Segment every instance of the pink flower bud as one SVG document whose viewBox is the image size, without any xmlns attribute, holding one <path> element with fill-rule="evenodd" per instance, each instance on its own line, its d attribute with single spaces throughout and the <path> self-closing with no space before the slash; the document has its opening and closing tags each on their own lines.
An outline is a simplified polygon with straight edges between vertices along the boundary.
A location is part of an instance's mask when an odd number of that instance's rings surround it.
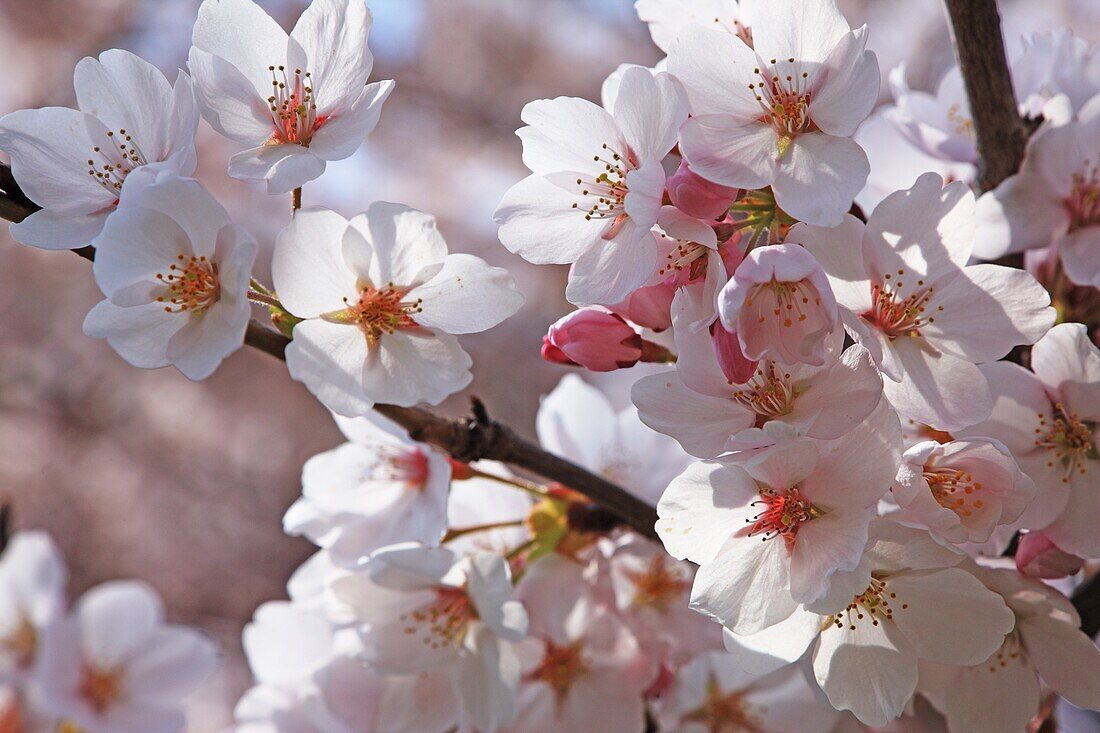
<svg viewBox="0 0 1100 733">
<path fill-rule="evenodd" d="M 1018 544 L 1015 559 L 1018 570 L 1025 575 L 1036 578 L 1047 579 L 1058 579 L 1076 574 L 1084 564 L 1082 558 L 1070 554 L 1057 547 L 1045 533 L 1033 530 L 1023 535 Z"/>
<path fill-rule="evenodd" d="M 701 219 L 714 219 L 721 216 L 726 212 L 739 190 L 713 183 L 701 177 L 690 169 L 686 160 L 682 160 L 678 169 L 666 182 L 667 192 L 674 206 L 686 214 Z"/>
<path fill-rule="evenodd" d="M 626 300 L 619 304 L 611 307 L 611 310 L 638 325 L 658 332 L 671 327 L 672 323 L 670 309 L 676 290 L 676 286 L 666 283 L 640 288 L 632 293 Z"/>
<path fill-rule="evenodd" d="M 719 321 L 715 321 L 710 328 L 712 342 L 717 360 L 726 378 L 733 384 L 742 384 L 748 381 L 753 375 L 757 366 L 757 362 L 746 358 L 742 350 L 737 334 L 726 330 Z"/>
<path fill-rule="evenodd" d="M 591 370 L 603 372 L 633 366 L 643 357 L 643 340 L 622 317 L 598 308 L 582 308 L 562 318 L 550 327 L 544 339 L 542 354 L 545 359 L 558 363 L 579 365 Z"/>
</svg>

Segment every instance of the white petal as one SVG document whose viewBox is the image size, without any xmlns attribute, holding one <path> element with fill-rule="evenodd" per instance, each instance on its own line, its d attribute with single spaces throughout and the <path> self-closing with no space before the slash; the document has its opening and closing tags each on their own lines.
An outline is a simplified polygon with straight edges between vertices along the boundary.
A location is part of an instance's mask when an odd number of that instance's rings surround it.
<svg viewBox="0 0 1100 733">
<path fill-rule="evenodd" d="M 501 243 L 510 251 L 535 264 L 560 264 L 574 262 L 588 250 L 601 242 L 608 223 L 599 218 L 585 219 L 585 211 L 573 207 L 581 200 L 578 195 L 558 186 L 538 174 L 523 179 L 507 191 L 494 215 L 494 220 L 500 225 L 499 236 Z"/>
<path fill-rule="evenodd" d="M 893 620 L 920 656 L 931 661 L 950 664 L 971 665 L 985 661 L 1002 645 L 1005 636 L 1015 626 L 1015 617 L 998 595 L 991 592 L 974 576 L 958 567 L 940 570 L 908 572 L 891 577 L 886 584 L 888 591 L 898 597 L 891 596 L 891 605 L 894 609 Z M 907 604 L 909 608 L 898 608 L 898 604 Z"/>
<path fill-rule="evenodd" d="M 718 621 L 735 633 L 752 634 L 789 618 L 799 605 L 791 596 L 790 583 L 790 553 L 782 539 L 774 538 L 764 541 L 755 537 L 739 536 L 730 538 L 724 547 L 711 559 L 703 563 L 697 573 L 692 589 L 690 607 Z"/>
<path fill-rule="evenodd" d="M 757 122 L 743 122 L 729 115 L 708 114 L 695 116 L 686 121 L 680 131 L 680 149 L 688 160 L 693 171 L 712 182 L 731 187 L 750 189 L 763 187 L 773 183 L 777 174 L 778 138 L 771 126 Z"/>
<path fill-rule="evenodd" d="M 622 79 L 614 110 L 614 118 L 625 140 L 640 163 L 661 158 L 670 151 L 675 144 L 680 125 L 687 119 L 688 111 L 686 94 L 677 79 L 665 72 L 655 77 L 647 68 L 633 67 L 626 70 Z"/>
<path fill-rule="evenodd" d="M 925 345 L 912 338 L 902 337 L 893 342 L 893 354 L 904 378 L 900 384 L 890 379 L 884 379 L 884 393 L 893 406 L 905 416 L 940 430 L 953 431 L 976 424 L 990 416 L 992 409 L 992 401 L 986 379 L 974 364 L 943 353 L 935 354 Z"/>
<path fill-rule="evenodd" d="M 291 37 L 304 49 L 314 89 L 314 102 L 322 113 L 330 114 L 334 110 L 341 110 L 355 100 L 366 83 L 373 65 L 373 57 L 368 48 L 368 37 L 373 18 L 365 4 L 343 0 L 314 0 L 303 12 L 291 33 Z"/>
<path fill-rule="evenodd" d="M 1086 420 L 1097 420 L 1100 416 L 1100 352 L 1091 340 L 1085 325 L 1065 323 L 1053 327 L 1032 349 L 1031 364 L 1033 371 L 1052 392 L 1062 397 L 1068 409 Z"/>
<path fill-rule="evenodd" d="M 283 305 L 293 314 L 302 318 L 311 318 L 346 307 L 344 299 L 354 303 L 360 296 L 356 286 L 356 276 L 345 263 L 342 247 L 349 223 L 342 216 L 326 209 L 310 208 L 298 211 L 291 223 L 277 235 L 271 267 L 274 287 Z M 360 241 L 360 246 L 369 252 L 369 245 Z"/>
<path fill-rule="evenodd" d="M 812 603 L 828 594 L 830 578 L 837 571 L 851 571 L 858 566 L 867 542 L 867 530 L 874 511 L 870 509 L 864 511 L 840 510 L 829 512 L 802 525 L 799 529 L 791 558 L 791 596 L 801 603 Z"/>
<path fill-rule="evenodd" d="M 628 221 L 621 234 L 611 240 L 604 240 L 578 258 L 571 269 L 565 297 L 573 304 L 582 306 L 596 304 L 610 305 L 624 301 L 633 291 L 646 284 L 657 269 L 658 255 L 656 240 L 649 231 L 639 231 Z"/>
<path fill-rule="evenodd" d="M 294 328 L 294 338 L 286 350 L 286 364 L 291 377 L 302 382 L 326 407 L 342 415 L 355 416 L 365 414 L 375 402 L 364 392 L 361 376 L 368 354 L 368 348 L 364 335 L 355 327 L 318 320 L 306 320 Z"/>
<path fill-rule="evenodd" d="M 83 325 L 84 333 L 93 338 L 104 338 L 121 357 L 134 366 L 142 368 L 157 368 L 168 366 L 170 362 L 167 355 L 169 341 L 186 323 L 187 315 L 165 313 L 163 305 L 154 302 L 143 306 L 119 307 L 106 300 L 96 305 L 88 314 Z"/>
<path fill-rule="evenodd" d="M 477 730 L 486 733 L 494 733 L 503 726 L 513 721 L 516 715 L 516 691 L 519 684 L 520 664 L 512 645 L 499 640 L 483 625 L 475 624 L 466 642 L 470 652 L 462 656 L 452 675 L 452 682 L 456 693 L 462 703 L 464 711 Z"/>
<path fill-rule="evenodd" d="M 9 230 L 11 237 L 20 243 L 45 249 L 69 249 L 81 247 L 89 244 L 99 235 L 110 212 L 88 215 L 70 214 L 50 209 L 41 209 L 20 222 L 11 224 Z"/>
<path fill-rule="evenodd" d="M 442 264 L 447 256 L 447 245 L 438 231 L 434 216 L 403 205 L 385 202 L 374 202 L 367 211 L 351 220 L 351 226 L 360 232 L 373 249 L 374 255 L 369 274 L 371 282 L 378 288 L 388 283 L 406 287 L 418 285 L 434 274 L 424 272 Z M 366 273 L 358 272 L 361 278 Z"/>
<path fill-rule="evenodd" d="M 740 467 L 713 462 L 700 462 L 692 465 L 669 485 L 657 507 L 659 519 L 655 527 L 669 554 L 678 559 L 689 559 L 697 563 L 710 563 L 722 549 L 733 534 L 743 529 L 748 518 L 755 513 L 749 505 L 758 496 L 758 488 L 752 477 Z M 761 540 L 751 540 L 758 545 Z"/>
<path fill-rule="evenodd" d="M 964 268 L 962 276 L 954 278 L 934 300 L 944 310 L 936 314 L 935 322 L 922 328 L 922 333 L 940 348 L 975 364 L 1003 358 L 1014 346 L 1032 344 L 1041 338 L 1054 323 L 1056 313 L 1050 306 L 1049 294 L 1032 275 L 1022 270 L 994 265 L 977 265 Z"/>
<path fill-rule="evenodd" d="M 705 395 L 688 389 L 675 372 L 646 376 L 635 383 L 631 392 L 632 401 L 638 407 L 640 419 L 652 429 L 675 438 L 688 453 L 700 458 L 713 458 L 725 452 L 727 438 L 755 424 L 755 415 L 733 400 Z"/>
<path fill-rule="evenodd" d="M 883 726 L 901 715 L 915 690 L 918 679 L 917 658 L 898 637 L 890 623 L 873 624 L 866 618 L 853 624 L 856 628 L 830 626 L 823 631 L 813 659 L 815 676 L 833 706 L 839 710 L 850 710 L 866 725 Z"/>
<path fill-rule="evenodd" d="M 1024 731 L 1039 709 L 1040 693 L 1038 679 L 1033 667 L 1018 660 L 1009 660 L 1006 666 L 1000 666 L 995 658 L 988 662 L 961 671 L 946 689 L 946 716 L 952 729 L 972 733 L 1001 733 L 1014 730 Z"/>
<path fill-rule="evenodd" d="M 240 71 L 251 83 L 258 98 L 264 99 L 271 94 L 272 74 L 268 67 L 288 64 L 287 33 L 261 7 L 251 0 L 204 0 L 199 10 L 192 41 L 195 47 L 226 60 Z"/>
<path fill-rule="evenodd" d="M 1059 618 L 1052 616 L 1032 618 L 1021 624 L 1020 629 L 1027 653 L 1045 682 L 1061 696 L 1078 707 L 1093 709 L 1100 709 L 1100 652 L 1093 641 L 1079 629 Z"/>
<path fill-rule="evenodd" d="M 748 85 L 759 78 L 752 71 L 760 65 L 756 55 L 741 39 L 730 34 L 691 24 L 685 27 L 670 49 L 668 58 L 669 72 L 683 83 L 689 99 L 692 113 L 696 115 L 728 115 L 742 125 L 756 119 L 761 115 L 761 107 Z"/>
<path fill-rule="evenodd" d="M 200 102 L 203 117 L 221 134 L 233 140 L 253 146 L 260 146 L 273 135 L 274 127 L 270 110 L 256 90 L 252 82 L 236 67 L 224 59 L 193 47 L 189 55 L 188 65 L 194 79 L 196 95 Z"/>
<path fill-rule="evenodd" d="M 439 332 L 399 331 L 383 337 L 379 344 L 376 355 L 372 355 L 362 367 L 362 391 L 371 401 L 390 403 L 402 406 L 411 406 L 421 402 L 439 405 L 445 398 L 467 387 L 473 378 L 469 370 L 473 362 L 453 335 Z"/>
<path fill-rule="evenodd" d="M 370 84 L 360 92 L 360 96 L 350 105 L 349 109 L 340 115 L 327 120 L 323 126 L 315 132 L 310 144 L 310 149 L 313 154 L 327 161 L 342 160 L 352 155 L 376 126 L 380 117 L 382 106 L 394 88 L 392 80 Z"/>
<path fill-rule="evenodd" d="M 523 304 L 523 297 L 515 288 L 514 278 L 505 269 L 488 266 L 481 258 L 466 254 L 451 254 L 444 260 L 442 270 L 426 283 L 409 292 L 408 299 L 423 299 L 414 320 L 423 325 L 454 334 L 473 333 L 489 329 L 514 314 Z"/>
<path fill-rule="evenodd" d="M 800 223 L 791 228 L 785 241 L 800 243 L 812 253 L 825 271 L 838 304 L 856 314 L 861 314 L 871 309 L 871 285 L 867 268 L 862 256 L 862 247 L 865 225 L 853 216 L 845 215 L 839 226 L 829 228 Z"/>
<path fill-rule="evenodd" d="M 192 629 L 180 627 L 170 627 L 157 630 L 146 642 L 143 648 L 126 663 L 127 693 L 141 699 L 143 703 L 170 707 L 178 705 L 183 697 L 190 693 L 218 667 L 219 657 L 216 645 L 209 637 Z"/>
<path fill-rule="evenodd" d="M 809 109 L 810 116 L 820 129 L 827 134 L 845 137 L 851 137 L 859 126 L 869 115 L 877 100 L 880 82 L 877 58 L 873 52 L 865 51 L 867 33 L 865 27 L 844 35 L 824 61 L 824 67 L 819 73 L 825 74 L 819 90 L 810 102 Z"/>
<path fill-rule="evenodd" d="M 599 390 L 586 383 L 578 375 L 570 374 L 563 377 L 555 389 L 543 399 L 537 414 L 536 431 L 541 446 L 548 451 L 576 462 L 592 471 L 599 472 L 603 469 L 606 455 L 614 444 L 617 427 L 616 413 L 605 395 Z"/>
<path fill-rule="evenodd" d="M 821 133 L 803 133 L 793 138 L 787 151 L 777 161 L 774 181 L 772 185 L 777 204 L 796 219 L 821 226 L 835 226 L 841 224 L 855 197 L 866 183 L 870 169 L 867 157 L 861 147 L 849 138 L 835 137 Z"/>
<path fill-rule="evenodd" d="M 81 632 L 81 644 L 87 659 L 104 668 L 123 662 L 163 623 L 164 613 L 162 602 L 152 588 L 143 583 L 135 581 L 114 581 L 98 585 L 81 597 L 76 610 Z"/>
<path fill-rule="evenodd" d="M 850 29 L 834 0 L 771 0 L 766 5 L 766 12 L 750 13 L 754 45 L 758 54 L 765 59 L 773 57 L 784 59 L 792 56 L 800 62 L 819 62 L 825 60 L 830 52 Z"/>
<path fill-rule="evenodd" d="M 250 182 L 266 181 L 268 194 L 275 195 L 288 193 L 320 177 L 326 169 L 326 161 L 311 153 L 309 149 L 295 144 L 278 144 L 246 150 L 231 157 L 229 164 L 229 175 L 239 180 Z"/>
</svg>

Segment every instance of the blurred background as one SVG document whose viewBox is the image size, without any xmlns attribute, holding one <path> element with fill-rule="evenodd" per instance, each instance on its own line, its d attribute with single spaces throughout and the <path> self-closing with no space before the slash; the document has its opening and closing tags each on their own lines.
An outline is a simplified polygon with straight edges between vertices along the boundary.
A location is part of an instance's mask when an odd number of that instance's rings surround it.
<svg viewBox="0 0 1100 733">
<path fill-rule="evenodd" d="M 190 383 L 174 370 L 144 371 L 127 366 L 103 342 L 85 338 L 80 329 L 85 314 L 100 298 L 86 262 L 70 254 L 39 251 L 15 244 L 0 226 L 0 494 L 11 500 L 17 528 L 43 527 L 55 537 L 70 564 L 72 596 L 105 579 L 146 579 L 164 596 L 173 620 L 199 626 L 219 639 L 227 664 L 193 701 L 190 732 L 215 733 L 230 722 L 232 706 L 250 681 L 238 638 L 258 604 L 285 596 L 285 581 L 312 547 L 281 532 L 281 516 L 298 494 L 301 463 L 342 441 L 326 411 L 274 359 L 244 348 L 203 383 Z M 360 151 L 305 188 L 305 201 L 354 215 L 374 200 L 397 201 L 436 214 L 452 251 L 471 252 L 514 272 L 528 303 L 519 314 L 493 331 L 462 339 L 475 361 L 473 386 L 441 407 L 452 415 L 462 414 L 469 394 L 482 396 L 495 416 L 531 436 L 539 395 L 551 389 L 566 370 L 540 361 L 538 350 L 545 327 L 570 309 L 563 298 L 565 268 L 532 267 L 499 246 L 491 214 L 507 187 L 525 175 L 515 131 L 525 101 L 568 94 L 598 100 L 600 81 L 622 62 L 651 65 L 661 57 L 628 0 L 367 0 L 374 13 L 375 78 L 397 80 L 379 126 Z M 112 47 L 128 48 L 155 63 L 173 79 L 186 58 L 198 0 L 0 0 L 0 114 L 24 107 L 73 104 L 72 69 L 78 58 Z M 952 57 L 939 0 L 841 0 L 852 25 L 867 23 L 884 72 L 904 59 L 915 87 L 932 88 Z M 225 176 L 226 160 L 236 149 L 203 124 L 199 133 L 199 178 L 262 243 L 257 275 L 265 281 L 273 236 L 289 220 L 290 197 L 274 197 Z M 1001 1 L 1011 51 L 1022 34 L 1069 26 L 1092 42 L 1100 41 L 1100 3 L 1091 0 Z M 292 27 L 306 0 L 257 0 L 286 27 Z"/>
</svg>

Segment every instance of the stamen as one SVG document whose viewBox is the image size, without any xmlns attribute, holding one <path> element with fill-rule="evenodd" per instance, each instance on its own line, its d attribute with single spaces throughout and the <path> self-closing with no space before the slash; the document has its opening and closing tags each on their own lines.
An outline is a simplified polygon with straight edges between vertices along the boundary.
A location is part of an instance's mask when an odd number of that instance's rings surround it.
<svg viewBox="0 0 1100 733">
<path fill-rule="evenodd" d="M 1100 226 L 1100 167 L 1086 159 L 1084 173 L 1073 173 L 1072 180 L 1073 187 L 1065 205 L 1071 217 L 1070 232 L 1089 227 Z"/>
<path fill-rule="evenodd" d="M 559 645 L 550 640 L 546 640 L 543 660 L 539 667 L 528 674 L 528 679 L 542 682 L 551 688 L 559 703 L 565 698 L 576 681 L 589 671 L 589 665 L 584 655 L 584 642 L 579 640 L 569 644 Z"/>
<path fill-rule="evenodd" d="M 1059 402 L 1054 405 L 1054 415 L 1052 420 L 1039 413 L 1039 426 L 1034 430 L 1038 437 L 1034 441 L 1035 446 L 1048 449 L 1052 454 L 1047 463 L 1048 467 L 1055 468 L 1059 463 L 1063 469 L 1062 483 L 1067 483 L 1074 471 L 1084 476 L 1091 461 L 1097 460 L 1098 456 L 1094 435 L 1095 424 L 1083 420 L 1075 413 L 1068 412 L 1065 405 Z"/>
<path fill-rule="evenodd" d="M 896 278 L 892 273 L 886 273 L 881 283 L 871 282 L 872 308 L 861 316 L 880 330 L 891 340 L 904 336 L 920 336 L 919 332 L 922 327 L 935 322 L 935 316 L 925 316 L 935 291 L 933 286 L 925 286 L 924 279 L 917 279 L 916 285 L 908 295 L 904 295 L 905 283 L 901 278 L 905 275 L 905 269 L 898 269 Z M 941 305 L 936 307 L 935 312 L 941 312 L 945 309 Z"/>
<path fill-rule="evenodd" d="M 750 537 L 762 534 L 765 541 L 781 536 L 792 546 L 801 525 L 821 515 L 821 511 L 815 507 L 803 496 L 798 488 L 794 487 L 782 492 L 762 487 L 759 500 L 753 502 L 751 506 L 764 506 L 763 510 L 754 517 L 745 520 L 751 524 L 748 534 Z"/>
<path fill-rule="evenodd" d="M 628 570 L 623 572 L 636 588 L 632 602 L 632 606 L 654 608 L 663 614 L 678 605 L 692 585 L 690 578 L 665 555 L 655 554 L 645 570 Z"/>
<path fill-rule="evenodd" d="M 420 325 L 412 317 L 422 310 L 422 300 L 407 301 L 403 299 L 409 290 L 396 287 L 392 282 L 380 289 L 367 285 L 361 286 L 360 297 L 353 303 L 345 297 L 344 302 L 347 307 L 340 311 L 325 314 L 321 317 L 331 322 L 358 326 L 365 336 L 369 346 L 375 347 L 384 335 L 392 334 L 399 330 L 416 328 Z"/>
<path fill-rule="evenodd" d="M 446 646 L 459 647 L 464 640 L 470 622 L 479 617 L 465 590 L 461 588 L 438 588 L 436 592 L 436 598 L 432 603 L 400 616 L 400 620 L 406 624 L 403 629 L 404 634 L 411 636 L 420 636 L 422 642 L 435 650 Z"/>
<path fill-rule="evenodd" d="M 92 147 L 93 156 L 87 160 L 88 172 L 102 187 L 116 195 L 120 192 L 126 177 L 132 171 L 148 162 L 146 156 L 125 129 L 106 132 L 111 145 L 110 150 L 99 146 Z"/>
<path fill-rule="evenodd" d="M 180 253 L 177 263 L 171 263 L 166 274 L 157 272 L 156 279 L 164 285 L 161 295 L 156 298 L 157 302 L 165 303 L 164 312 L 174 313 L 187 312 L 193 314 L 201 314 L 220 298 L 220 283 L 218 275 L 218 266 L 204 257 L 186 257 Z"/>
<path fill-rule="evenodd" d="M 762 423 L 788 413 L 793 407 L 793 402 L 796 395 L 791 379 L 791 374 L 778 369 L 776 364 L 770 360 L 761 363 L 752 378 L 731 395 L 732 399 L 756 413 L 758 426 L 762 426 Z"/>
<path fill-rule="evenodd" d="M 909 605 L 899 601 L 897 594 L 888 590 L 887 581 L 872 577 L 870 586 L 861 594 L 854 597 L 852 602 L 841 612 L 830 617 L 829 621 L 841 630 L 847 626 L 848 630 L 854 631 L 858 623 L 870 619 L 872 626 L 879 626 L 882 621 L 892 621 L 896 612 L 907 610 Z"/>
<path fill-rule="evenodd" d="M 285 66 L 268 66 L 272 79 L 272 95 L 267 98 L 274 131 L 267 144 L 297 144 L 308 148 L 315 132 L 327 122 L 328 117 L 318 114 L 312 87 L 311 73 L 296 69 L 289 75 Z"/>
</svg>

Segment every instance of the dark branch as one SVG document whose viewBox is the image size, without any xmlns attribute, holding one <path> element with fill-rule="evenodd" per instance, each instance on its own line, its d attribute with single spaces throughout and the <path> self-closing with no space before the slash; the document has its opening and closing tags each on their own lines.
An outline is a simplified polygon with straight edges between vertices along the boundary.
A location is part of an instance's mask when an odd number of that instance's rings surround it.
<svg viewBox="0 0 1100 733">
<path fill-rule="evenodd" d="M 549 453 L 521 437 L 507 426 L 492 420 L 483 404 L 475 399 L 471 416 L 458 421 L 445 418 L 424 409 L 382 405 L 374 406 L 377 411 L 405 428 L 413 439 L 435 446 L 458 460 L 465 462 L 482 459 L 498 460 L 516 466 L 585 494 L 593 501 L 618 515 L 625 524 L 646 537 L 657 539 L 654 527 L 657 517 L 653 507 L 616 485 L 570 462 Z M 0 163 L 0 217 L 13 221 L 21 221 L 39 208 L 25 198 L 6 166 Z M 244 343 L 280 359 L 285 359 L 285 350 L 291 339 L 254 321 L 248 327 Z M 94 250 L 89 246 L 74 251 L 85 259 L 94 260 Z"/>
<path fill-rule="evenodd" d="M 996 0 L 945 0 L 952 30 L 957 57 L 969 100 L 978 156 L 978 182 L 982 191 L 989 191 L 1017 171 L 1024 156 L 1028 130 L 1019 114 L 1006 55 Z"/>
</svg>

